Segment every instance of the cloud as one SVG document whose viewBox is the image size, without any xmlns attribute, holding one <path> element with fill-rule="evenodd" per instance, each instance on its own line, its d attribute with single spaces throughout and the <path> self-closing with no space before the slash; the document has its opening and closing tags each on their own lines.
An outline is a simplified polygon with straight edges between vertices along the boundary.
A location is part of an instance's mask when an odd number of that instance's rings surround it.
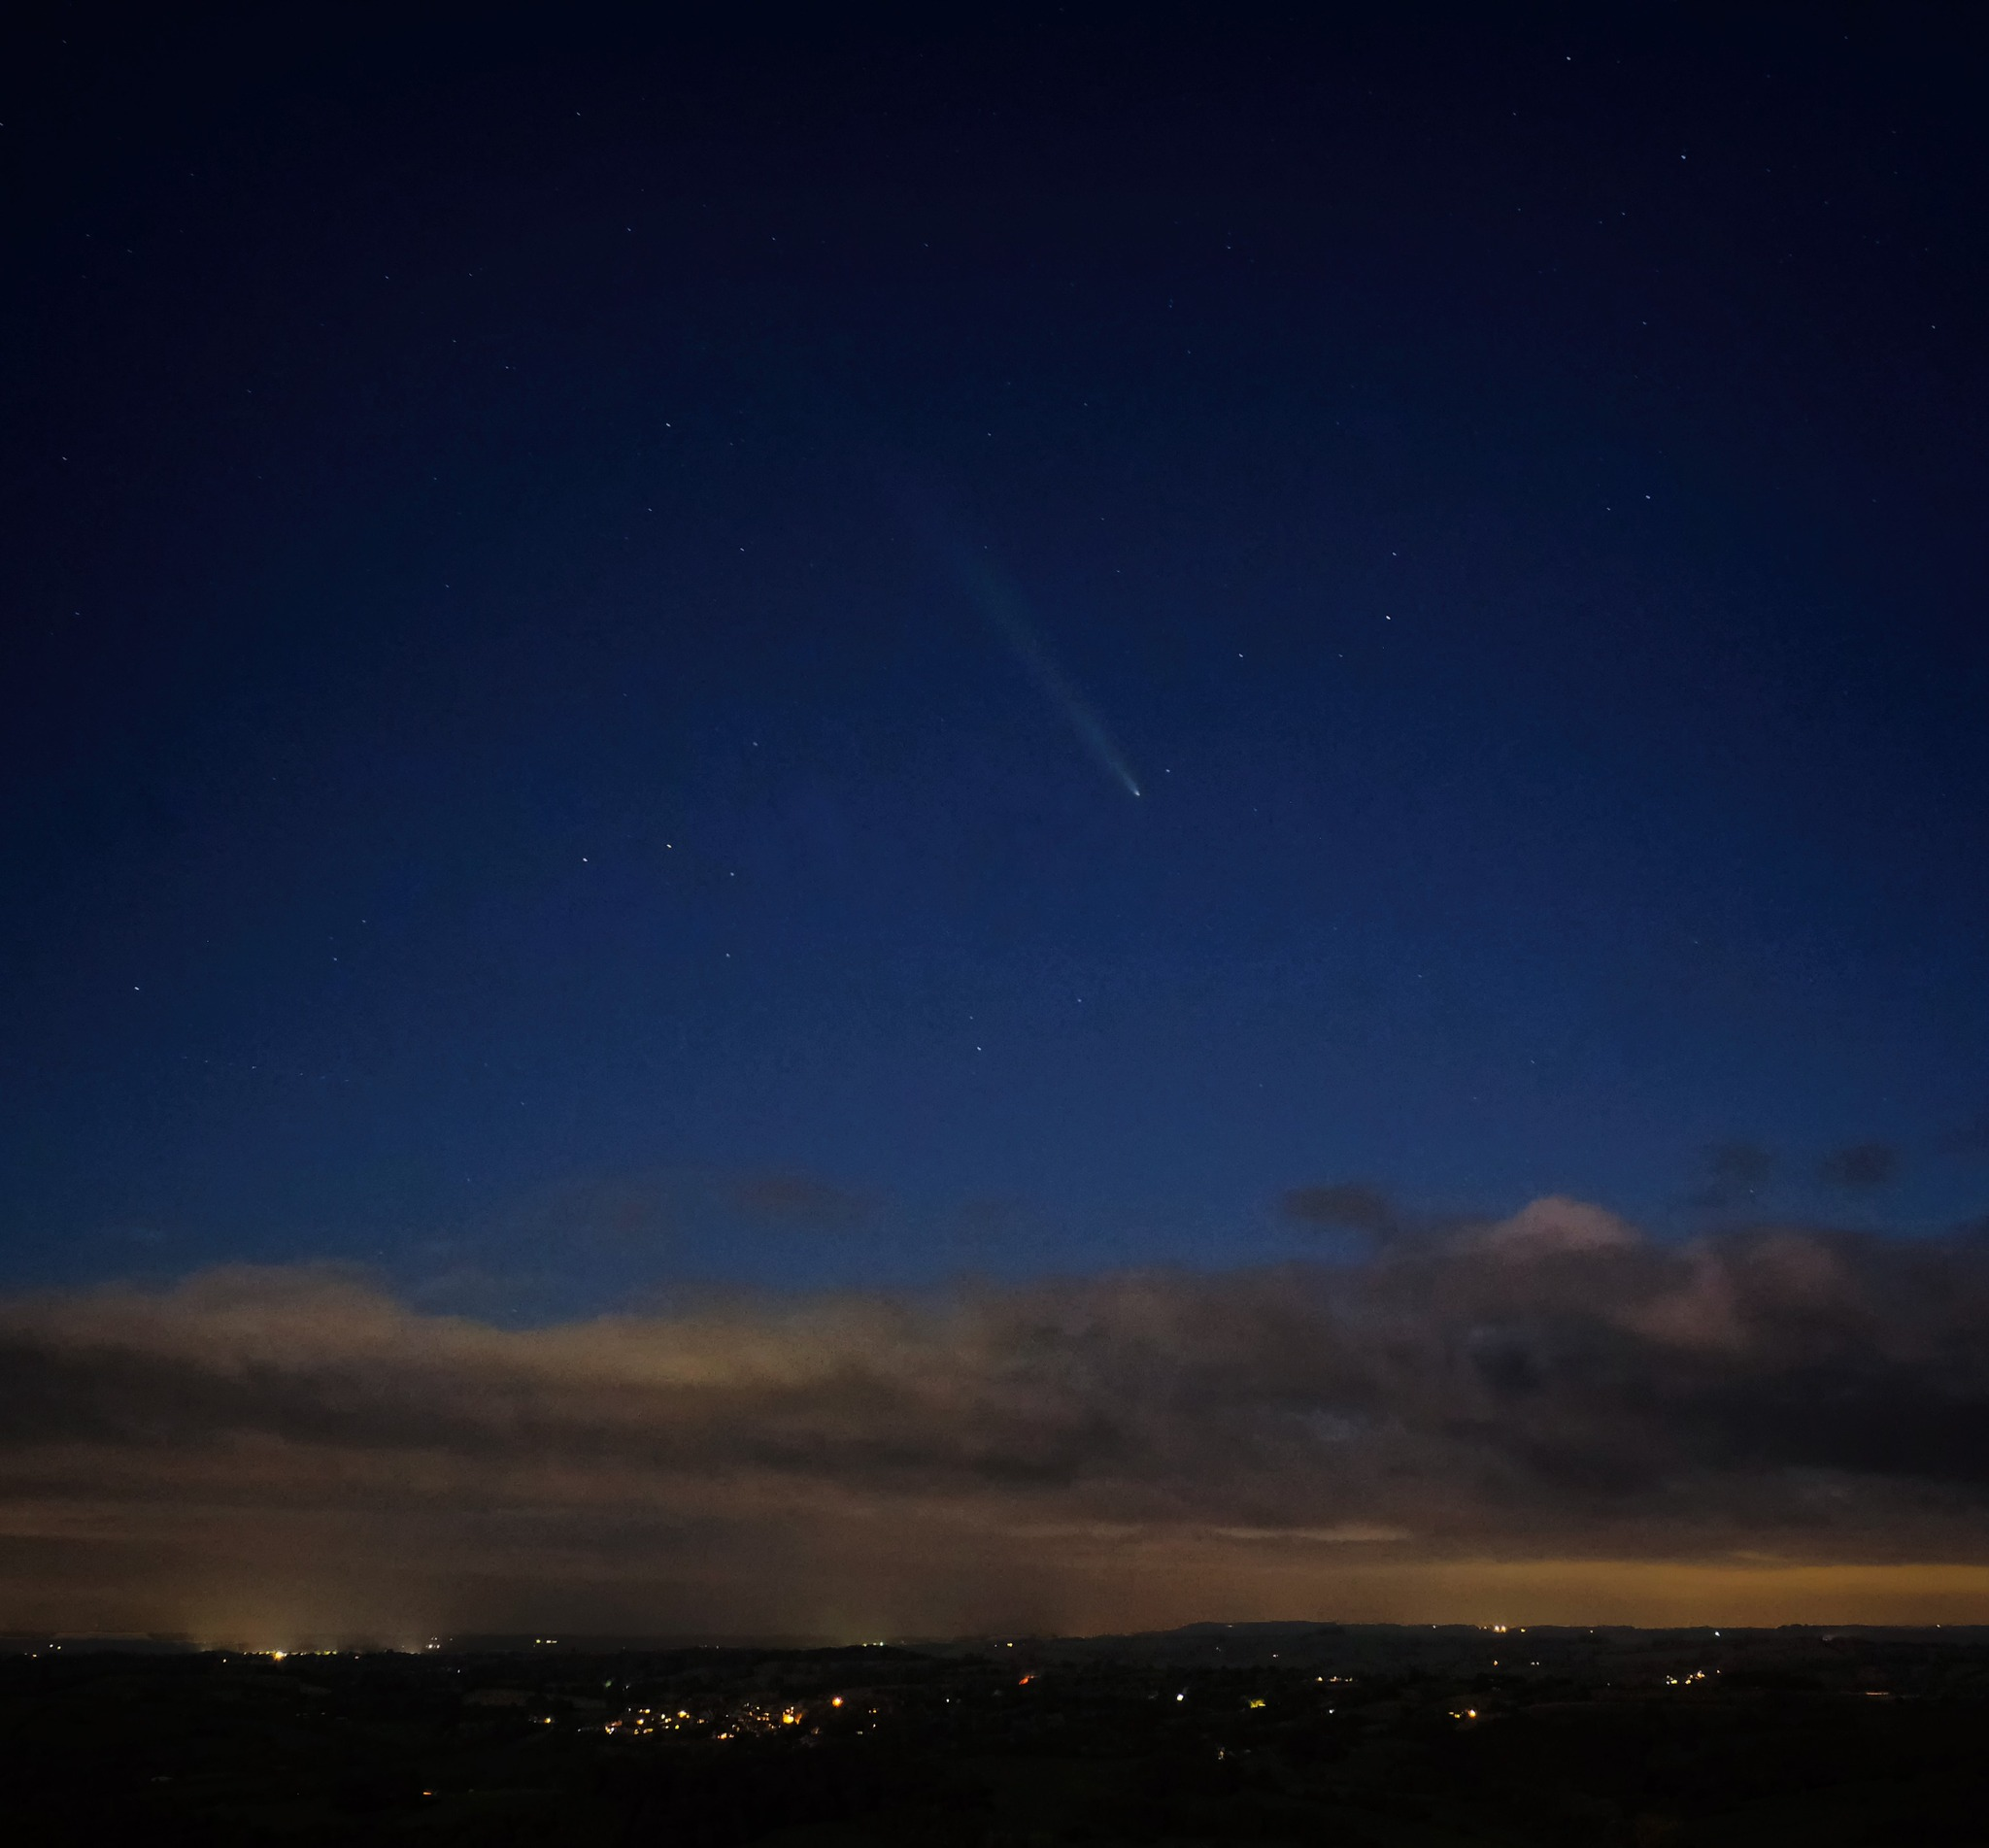
<svg viewBox="0 0 1989 1848">
<path fill-rule="evenodd" d="M 1743 1139 L 1712 1145 L 1704 1153 L 1704 1181 L 1686 1203 L 1704 1210 L 1721 1210 L 1754 1202 L 1772 1178 L 1777 1163 L 1771 1152 L 1758 1144 Z"/>
<path fill-rule="evenodd" d="M 1956 1127 L 1940 1140 L 1939 1147 L 1943 1154 L 1967 1157 L 1989 1156 L 1989 1111 L 1982 1111 Z"/>
<path fill-rule="evenodd" d="M 1900 1153 L 1888 1143 L 1868 1141 L 1843 1147 L 1828 1154 L 1819 1164 L 1819 1178 L 1828 1185 L 1855 1192 L 1870 1191 L 1886 1186 L 1898 1178 L 1902 1164 Z"/>
<path fill-rule="evenodd" d="M 1462 1241 L 1465 1249 L 1474 1249 L 1528 1262 L 1559 1256 L 1574 1256 L 1632 1251 L 1640 1245 L 1640 1235 L 1628 1224 L 1602 1208 L 1559 1196 L 1550 1196 L 1532 1203 L 1510 1219 Z"/>
<path fill-rule="evenodd" d="M 1383 1234 L 1396 1230 L 1401 1222 L 1392 1203 L 1377 1190 L 1361 1182 L 1293 1188 L 1280 1196 L 1280 1210 L 1284 1217 L 1298 1224 L 1323 1228 L 1344 1228 Z"/>
<path fill-rule="evenodd" d="M 811 1175 L 790 1172 L 766 1172 L 737 1177 L 731 1188 L 732 1202 L 741 1210 L 756 1218 L 785 1225 L 826 1229 L 846 1229 L 866 1221 L 872 1210 L 868 1200 Z"/>
<path fill-rule="evenodd" d="M 0 1301 L 0 1625 L 236 1628 L 536 1623 L 857 1633 L 1013 1623 L 1076 1629 L 1344 1607 L 1358 1586 L 1460 1584 L 1562 1560 L 1672 1574 L 1768 1559 L 1808 1570 L 1989 1566 L 1989 1247 L 1972 1233 L 1915 1242 L 1793 1226 L 1665 1244 L 1593 1204 L 1546 1198 L 1506 1220 L 1393 1238 L 1369 1260 L 1201 1273 L 1131 1272 L 912 1296 L 856 1293 L 761 1299 L 520 1329 L 411 1308 L 360 1274 L 312 1266 L 208 1270 L 166 1290 L 102 1289 Z"/>
</svg>

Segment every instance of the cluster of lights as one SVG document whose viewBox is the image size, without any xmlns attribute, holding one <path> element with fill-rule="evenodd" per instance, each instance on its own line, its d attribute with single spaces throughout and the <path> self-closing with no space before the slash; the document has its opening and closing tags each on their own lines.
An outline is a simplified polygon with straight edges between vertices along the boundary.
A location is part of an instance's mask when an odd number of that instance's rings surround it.
<svg viewBox="0 0 1989 1848">
<path fill-rule="evenodd" d="M 694 1719 L 688 1709 L 679 1709 L 673 1714 L 646 1707 L 605 1723 L 604 1730 L 610 1733 L 624 1732 L 639 1736 L 647 1736 L 658 1731 L 675 1731 L 702 1722 Z"/>
<path fill-rule="evenodd" d="M 634 1709 L 603 1724 L 602 1730 L 609 1734 L 651 1736 L 660 1732 L 680 1732 L 714 1726 L 713 1718 L 682 1708 L 672 1711 L 646 1707 Z M 750 1705 L 741 1707 L 725 1717 L 723 1730 L 706 1733 L 709 1738 L 722 1741 L 758 1734 L 769 1734 L 804 1724 L 808 1709 L 792 1704 L 776 1709 Z M 830 1707 L 841 1708 L 844 1698 L 838 1695 L 829 1701 Z"/>
<path fill-rule="evenodd" d="M 798 1725 L 804 1717 L 804 1709 L 796 1706 L 787 1706 L 777 1710 L 755 1706 L 748 1706 L 738 1709 L 732 1724 L 741 1734 L 748 1731 L 774 1732 L 783 1727 Z"/>
<path fill-rule="evenodd" d="M 1702 1669 L 1683 1676 L 1666 1676 L 1666 1686 L 1685 1686 L 1697 1682 L 1704 1682 L 1708 1677 L 1708 1671 Z"/>
</svg>

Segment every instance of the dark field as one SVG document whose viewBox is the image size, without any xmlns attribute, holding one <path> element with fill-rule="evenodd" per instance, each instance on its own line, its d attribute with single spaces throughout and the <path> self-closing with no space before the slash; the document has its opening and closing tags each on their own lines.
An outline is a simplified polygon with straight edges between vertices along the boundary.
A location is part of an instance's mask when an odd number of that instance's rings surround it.
<svg viewBox="0 0 1989 1848">
<path fill-rule="evenodd" d="M 1989 1632 L 1974 1630 L 1637 1631 L 1237 1626 L 1123 1638 L 819 1649 L 563 1646 L 256 1656 L 26 1643 L 0 1663 L 0 1737 L 9 1840 L 27 1843 L 636 1843 L 845 1848 L 860 1844 L 1347 1843 L 1350 1848 L 1441 1848 L 1441 1844 L 1929 1844 L 1989 1842 Z"/>
</svg>

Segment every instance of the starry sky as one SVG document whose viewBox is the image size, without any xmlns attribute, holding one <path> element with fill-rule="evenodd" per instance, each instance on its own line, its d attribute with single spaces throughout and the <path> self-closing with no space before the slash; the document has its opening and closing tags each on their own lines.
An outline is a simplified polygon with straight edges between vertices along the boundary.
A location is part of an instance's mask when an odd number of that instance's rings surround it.
<svg viewBox="0 0 1989 1848">
<path fill-rule="evenodd" d="M 503 1493 L 632 1523 L 588 1619 L 670 1622 L 692 1605 L 801 1629 L 1281 1614 L 1329 1601 L 1274 1534 L 1365 1561 L 1366 1612 L 1477 1611 L 1450 1561 L 1629 1558 L 1645 1573 L 1708 1572 L 1772 1529 L 1804 1570 L 1945 1562 L 1989 1611 L 1971 1529 L 1989 1380 L 1913 1370 L 1989 1331 L 1988 640 L 1982 623 L 1988 147 L 1966 18 L 1940 10 L 1033 8 L 200 11 L 148 23 L 83 6 L 12 29 L 4 68 L 0 1005 L 0 1270 L 13 1501 L 0 1551 L 0 1620 L 277 1627 L 559 1619 L 552 1567 L 464 1527 L 496 1488 L 407 1489 L 437 1458 L 486 1453 L 479 1394 L 541 1406 Z M 227 1493 L 318 1501 L 321 1557 L 395 1556 L 420 1521 L 443 1522 L 489 1596 L 320 1574 L 229 1602 L 208 1516 Z M 878 1510 L 904 1495 L 951 1564 L 844 1596 Z M 207 1482 L 155 1557 L 118 1529 L 98 1571 L 47 1562 L 170 1480 Z M 1662 1431 L 1587 1424 L 1599 1344 L 1667 1404 Z M 355 1538 L 334 1449 L 421 1502 Z M 862 1357 L 891 1381 L 802 1416 L 773 1387 Z M 1832 1434 L 1794 1417 L 1799 1382 L 1885 1372 Z M 1036 1566 L 960 1563 L 994 1495 Z M 805 1590 L 769 1604 L 711 1576 L 727 1548 Z M 598 1440 L 601 1474 L 574 1502 L 530 1473 Z M 370 1357 L 419 1431 L 347 1402 Z M 675 1458 L 668 1495 L 627 1460 L 653 1438 Z M 1441 1360 L 1400 1378 L 1383 1323 Z M 1598 1461 L 1630 1443 L 1652 1461 L 1626 1484 Z M 797 1564 L 798 1507 L 836 1542 Z M 650 1394 L 648 1436 L 603 1434 Z M 679 1508 L 666 1547 L 630 1509 Z M 1443 1450 L 1473 1417 L 1506 1437 Z"/>
</svg>

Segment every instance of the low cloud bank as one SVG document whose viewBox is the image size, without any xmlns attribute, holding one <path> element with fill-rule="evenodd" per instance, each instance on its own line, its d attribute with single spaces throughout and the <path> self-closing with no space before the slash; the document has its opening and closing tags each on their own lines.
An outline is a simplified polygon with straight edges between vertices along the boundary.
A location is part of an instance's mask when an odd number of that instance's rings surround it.
<svg viewBox="0 0 1989 1848">
<path fill-rule="evenodd" d="M 1546 1198 L 1506 1221 L 1385 1237 L 1366 1262 L 1069 1278 L 925 1298 L 842 1294 L 601 1318 L 523 1331 L 415 1311 L 361 1277 L 312 1267 L 210 1270 L 160 1293 L 110 1289 L 0 1301 L 0 1627 L 186 1629 L 230 1634 L 539 1626 L 862 1633 L 1014 1625 L 1083 1629 L 1258 1615 L 1458 1617 L 1487 1586 L 1542 1622 L 1553 1584 L 1588 1583 L 1592 1616 L 1611 1585 L 1655 1587 L 1795 1571 L 1828 1603 L 1830 1574 L 1892 1573 L 1895 1591 L 1942 1586 L 1929 1614 L 1989 1615 L 1989 1241 L 1974 1233 L 1910 1241 L 1792 1227 L 1661 1244 L 1594 1205 Z"/>
</svg>

